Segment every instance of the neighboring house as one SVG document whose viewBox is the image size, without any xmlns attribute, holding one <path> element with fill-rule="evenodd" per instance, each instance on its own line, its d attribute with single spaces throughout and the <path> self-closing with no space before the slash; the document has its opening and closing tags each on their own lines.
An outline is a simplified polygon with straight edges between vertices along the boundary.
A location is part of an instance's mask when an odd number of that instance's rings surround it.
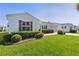
<svg viewBox="0 0 79 59">
<path fill-rule="evenodd" d="M 0 25 L 0 32 L 5 31 L 6 31 L 6 26 L 4 26 Z"/>
<path fill-rule="evenodd" d="M 19 13 L 17 14 L 12 14 L 6 15 L 8 21 L 8 25 L 7 25 L 9 32 L 13 32 L 24 31 L 39 31 L 40 28 L 41 30 L 41 21 L 35 17 L 27 13 Z"/>
<path fill-rule="evenodd" d="M 0 32 L 4 31 L 3 30 L 3 27 L 1 25 L 0 27 Z"/>
<path fill-rule="evenodd" d="M 79 26 L 76 26 L 76 27 L 79 32 Z"/>
<path fill-rule="evenodd" d="M 54 30 L 55 33 L 57 31 L 58 23 L 46 22 L 42 22 L 42 29 L 49 29 Z"/>
<path fill-rule="evenodd" d="M 77 27 L 74 25 L 70 23 L 63 23 L 65 24 L 61 24 L 58 26 L 58 30 L 64 30 L 65 32 L 69 32 L 71 30 L 77 30 Z"/>
</svg>

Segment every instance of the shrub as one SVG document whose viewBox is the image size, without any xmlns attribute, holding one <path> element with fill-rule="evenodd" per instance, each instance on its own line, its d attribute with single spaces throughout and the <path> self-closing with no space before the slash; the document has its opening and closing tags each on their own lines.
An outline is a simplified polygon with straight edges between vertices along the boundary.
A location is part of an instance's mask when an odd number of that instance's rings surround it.
<svg viewBox="0 0 79 59">
<path fill-rule="evenodd" d="M 3 44 L 4 38 L 4 36 L 8 33 L 6 32 L 0 32 L 0 44 Z"/>
<path fill-rule="evenodd" d="M 4 42 L 10 42 L 11 40 L 12 34 L 6 33 L 8 34 L 6 34 L 3 36 L 4 40 Z"/>
<path fill-rule="evenodd" d="M 16 34 L 12 36 L 11 39 L 12 42 L 17 42 L 21 40 L 22 40 L 22 39 L 21 35 Z"/>
<path fill-rule="evenodd" d="M 43 33 L 39 33 L 35 35 L 35 38 L 39 39 L 37 38 L 41 38 L 45 35 Z"/>
<path fill-rule="evenodd" d="M 58 32 L 56 33 L 60 34 L 64 34 L 66 33 L 62 30 L 58 30 Z"/>
<path fill-rule="evenodd" d="M 22 36 L 23 39 L 28 38 L 34 37 L 37 33 L 40 33 L 38 32 L 29 31 L 31 32 L 22 31 L 24 32 L 12 32 L 12 35 L 18 34 Z"/>
<path fill-rule="evenodd" d="M 76 33 L 78 31 L 76 30 L 70 30 L 70 33 Z"/>
<path fill-rule="evenodd" d="M 51 29 L 45 29 L 47 30 L 42 30 L 43 33 L 53 33 L 55 31 Z"/>
</svg>

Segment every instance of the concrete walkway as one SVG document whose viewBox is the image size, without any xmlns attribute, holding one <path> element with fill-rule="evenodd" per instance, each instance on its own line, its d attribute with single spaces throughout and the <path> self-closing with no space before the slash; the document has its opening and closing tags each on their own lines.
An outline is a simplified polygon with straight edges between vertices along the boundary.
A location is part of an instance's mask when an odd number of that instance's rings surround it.
<svg viewBox="0 0 79 59">
<path fill-rule="evenodd" d="M 20 41 L 16 43 L 13 44 L 20 44 L 26 42 L 33 40 L 35 39 L 33 38 L 27 38 L 29 39 L 25 39 Z"/>
<path fill-rule="evenodd" d="M 54 33 L 43 34 L 45 35 L 43 36 L 55 35 L 58 33 L 56 32 Z"/>
<path fill-rule="evenodd" d="M 77 36 L 79 36 L 79 34 L 71 33 L 66 33 L 65 35 Z"/>
<path fill-rule="evenodd" d="M 66 33 L 65 35 L 75 36 L 79 36 L 79 34 L 71 33 Z M 55 35 L 57 35 L 57 32 L 53 33 L 44 34 L 44 36 Z"/>
</svg>

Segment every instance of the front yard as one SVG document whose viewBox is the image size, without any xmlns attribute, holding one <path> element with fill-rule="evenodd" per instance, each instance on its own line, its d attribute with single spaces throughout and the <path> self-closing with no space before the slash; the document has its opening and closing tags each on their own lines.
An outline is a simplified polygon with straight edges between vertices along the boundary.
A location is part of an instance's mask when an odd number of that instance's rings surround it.
<svg viewBox="0 0 79 59">
<path fill-rule="evenodd" d="M 18 56 L 23 56 L 21 55 L 25 56 L 29 56 L 27 55 L 32 56 L 72 56 L 70 55 L 76 56 L 74 55 L 78 56 L 77 55 L 79 56 L 79 37 L 77 36 L 73 36 L 59 35 L 49 35 L 51 36 L 46 36 L 40 39 L 36 40 L 34 40 L 26 42 L 19 44 L 9 45 L 11 46 L 0 45 L 0 55 L 4 55 L 9 56 L 10 55 L 15 56 L 13 55 Z"/>
</svg>

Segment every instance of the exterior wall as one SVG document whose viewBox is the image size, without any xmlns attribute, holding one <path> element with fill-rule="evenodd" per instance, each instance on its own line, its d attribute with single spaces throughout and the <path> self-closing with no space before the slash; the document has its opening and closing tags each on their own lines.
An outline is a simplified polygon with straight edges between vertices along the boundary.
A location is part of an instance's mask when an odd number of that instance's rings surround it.
<svg viewBox="0 0 79 59">
<path fill-rule="evenodd" d="M 41 21 L 40 21 L 36 18 L 29 14 L 11 14 L 13 15 L 8 15 L 6 16 L 8 20 L 8 30 L 11 32 L 15 32 L 19 31 L 19 20 L 21 20 L 27 22 L 31 21 L 33 24 L 33 28 L 32 26 L 33 31 L 38 31 L 40 28 Z"/>
<path fill-rule="evenodd" d="M 70 26 L 66 25 L 60 25 L 58 26 L 58 30 L 64 30 L 65 32 L 69 32 L 70 30 Z M 61 28 L 64 27 L 65 27 L 66 26 L 66 28 Z"/>
<path fill-rule="evenodd" d="M 58 23 L 54 23 L 48 22 L 42 22 L 43 27 L 45 25 L 47 25 L 47 29 L 53 29 L 54 31 L 55 32 L 56 32 L 58 27 Z"/>
<path fill-rule="evenodd" d="M 58 27 L 59 24 L 58 23 L 54 23 L 53 22 L 52 27 L 55 33 L 56 31 L 57 33 Z"/>
<path fill-rule="evenodd" d="M 51 23 L 47 22 L 42 22 L 42 26 L 47 26 L 46 30 L 47 29 L 52 29 L 52 27 Z M 43 29 L 43 28 L 42 27 L 42 29 Z"/>
<path fill-rule="evenodd" d="M 76 26 L 75 26 L 72 24 L 61 24 L 59 25 L 58 26 L 58 30 L 62 30 L 61 29 L 65 31 L 65 32 L 69 32 L 71 30 L 77 30 Z M 65 27 L 66 25 L 66 29 Z M 62 29 L 62 27 L 63 27 L 63 28 Z"/>
</svg>

